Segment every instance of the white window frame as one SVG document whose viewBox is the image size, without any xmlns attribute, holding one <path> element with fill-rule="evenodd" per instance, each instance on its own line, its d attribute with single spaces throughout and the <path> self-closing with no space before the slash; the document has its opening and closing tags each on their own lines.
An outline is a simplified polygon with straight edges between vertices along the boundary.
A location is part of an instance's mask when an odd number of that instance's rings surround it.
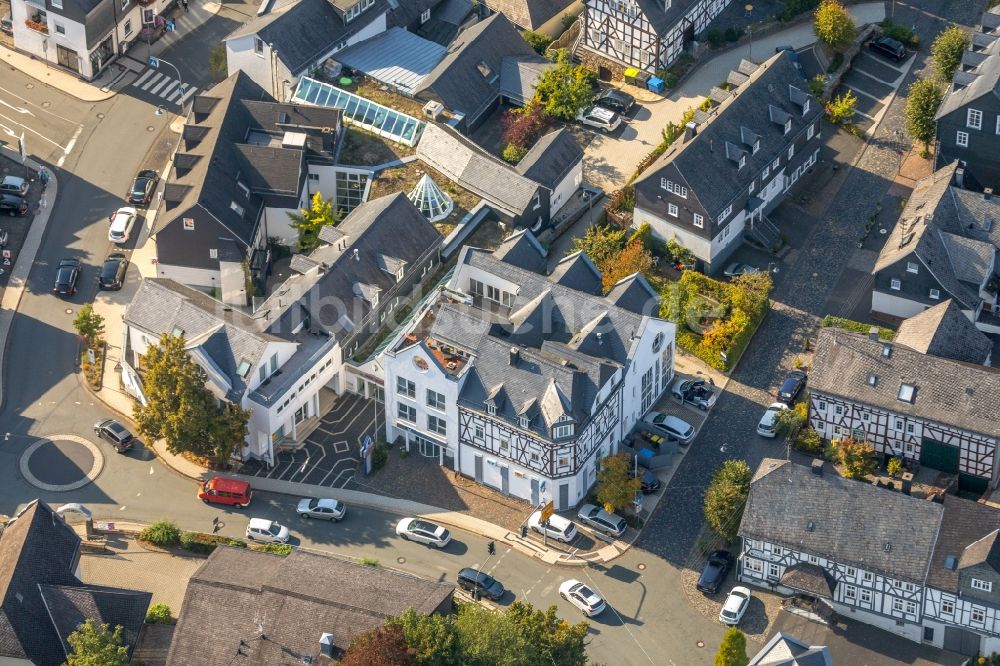
<svg viewBox="0 0 1000 666">
<path fill-rule="evenodd" d="M 755 190 L 755 181 L 751 181 L 748 188 L 748 194 L 753 194 Z"/>
<path fill-rule="evenodd" d="M 446 399 L 445 395 L 427 387 L 426 392 L 426 403 L 428 407 L 441 411 L 446 410 Z"/>
<path fill-rule="evenodd" d="M 859 591 L 859 601 L 866 604 L 870 604 L 872 600 L 872 591 L 867 589 L 861 588 Z"/>
<path fill-rule="evenodd" d="M 856 586 L 852 585 L 845 585 L 844 590 L 844 599 L 847 600 L 856 601 L 857 597 L 857 590 Z"/>
<path fill-rule="evenodd" d="M 772 164 L 772 166 L 773 170 L 777 171 L 779 169 L 780 163 L 780 156 L 777 156 Z"/>
<path fill-rule="evenodd" d="M 447 423 L 445 419 L 434 415 L 427 415 L 427 426 L 429 431 L 443 436 L 447 436 Z"/>
<path fill-rule="evenodd" d="M 695 227 L 700 228 L 704 228 L 704 218 L 701 214 L 695 213 L 693 216 L 693 222 Z"/>
<path fill-rule="evenodd" d="M 846 567 L 845 571 L 846 575 L 850 576 L 851 578 L 855 577 L 857 573 L 857 569 L 854 567 Z"/>
<path fill-rule="evenodd" d="M 792 126 L 791 118 L 788 118 L 785 123 L 784 128 L 784 134 L 788 134 L 791 130 Z"/>
<path fill-rule="evenodd" d="M 970 108 L 967 111 L 967 127 L 972 129 L 981 130 L 982 126 L 983 113 L 979 110 Z"/>
<path fill-rule="evenodd" d="M 126 19 L 123 24 L 123 36 L 127 38 L 132 34 L 132 26 L 131 19 Z"/>
<path fill-rule="evenodd" d="M 807 134 L 806 136 L 807 140 L 811 140 L 813 137 L 815 133 L 815 125 L 810 125 L 807 129 Z"/>
<path fill-rule="evenodd" d="M 780 575 L 780 566 L 774 563 L 768 563 L 768 576 L 774 578 L 778 578 Z"/>
<path fill-rule="evenodd" d="M 744 558 L 744 569 L 747 571 L 752 572 L 759 575 L 763 575 L 763 561 L 753 558 Z"/>
<path fill-rule="evenodd" d="M 795 148 L 794 144 L 793 144 L 789 146 L 788 151 L 788 160 L 791 160 L 794 156 L 795 152 Z"/>
<path fill-rule="evenodd" d="M 995 132 L 996 134 L 1000 135 L 1000 115 L 999 113 L 996 117 L 996 121 Z"/>
<path fill-rule="evenodd" d="M 899 598 L 892 598 L 892 610 L 895 612 L 904 613 L 904 601 Z"/>
<path fill-rule="evenodd" d="M 953 615 L 955 611 L 955 601 L 948 599 L 942 599 L 941 604 L 941 613 L 944 614 Z"/>
<path fill-rule="evenodd" d="M 254 40 L 254 53 L 259 57 L 264 57 L 264 48 L 265 44 L 263 40 L 255 35 Z"/>
<path fill-rule="evenodd" d="M 901 290 L 901 280 L 897 278 L 892 278 L 890 284 L 890 289 L 897 291 Z"/>
<path fill-rule="evenodd" d="M 984 609 L 975 607 L 970 610 L 971 621 L 975 623 L 985 623 L 985 613 Z"/>
<path fill-rule="evenodd" d="M 678 218 L 679 210 L 676 204 L 672 203 L 668 203 L 668 214 L 673 217 Z"/>
<path fill-rule="evenodd" d="M 969 133 L 961 131 L 956 131 L 956 145 L 960 147 L 968 147 L 969 137 Z"/>
<path fill-rule="evenodd" d="M 724 222 L 731 215 L 733 207 L 731 203 L 721 214 L 718 219 L 720 224 Z"/>
<path fill-rule="evenodd" d="M 940 298 L 940 290 L 931 288 L 933 289 L 929 289 L 929 298 L 933 300 L 939 300 Z"/>
<path fill-rule="evenodd" d="M 553 437 L 557 439 L 568 437 L 572 436 L 574 427 L 572 424 L 563 424 L 554 426 L 553 431 Z"/>
<path fill-rule="evenodd" d="M 401 402 L 397 404 L 397 418 L 412 423 L 416 423 L 416 408 L 411 405 Z"/>
<path fill-rule="evenodd" d="M 765 166 L 763 170 L 761 175 L 762 181 L 768 178 L 770 174 L 770 165 L 766 166 Z"/>
<path fill-rule="evenodd" d="M 182 223 L 183 229 L 189 231 L 194 230 L 195 226 L 195 222 L 194 218 L 183 218 Z"/>
<path fill-rule="evenodd" d="M 908 273 L 919 274 L 919 266 L 917 262 L 908 261 L 907 264 L 906 269 Z"/>
<path fill-rule="evenodd" d="M 396 391 L 398 396 L 399 395 L 407 398 L 414 399 L 416 392 L 416 387 L 415 383 L 402 376 L 397 376 L 397 386 Z"/>
<path fill-rule="evenodd" d="M 986 592 L 992 592 L 992 582 L 983 580 L 982 579 L 972 578 L 970 582 L 970 586 L 974 589 Z"/>
<path fill-rule="evenodd" d="M 426 23 L 431 17 L 431 9 L 428 8 L 421 14 L 420 19 L 421 24 Z"/>
<path fill-rule="evenodd" d="M 234 201 L 231 201 L 230 208 L 233 212 L 235 212 L 238 216 L 243 217 L 245 213 L 245 208 Z"/>
</svg>

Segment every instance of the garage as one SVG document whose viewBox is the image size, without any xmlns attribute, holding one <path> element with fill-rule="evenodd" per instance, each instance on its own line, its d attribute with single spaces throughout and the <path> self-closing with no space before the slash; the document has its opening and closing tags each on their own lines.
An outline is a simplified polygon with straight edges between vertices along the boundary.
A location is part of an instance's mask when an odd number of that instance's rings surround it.
<svg viewBox="0 0 1000 666">
<path fill-rule="evenodd" d="M 920 458 L 920 464 L 947 473 L 957 473 L 959 470 L 959 448 L 926 438 L 922 440 Z"/>
<path fill-rule="evenodd" d="M 944 640 L 944 649 L 950 651 L 956 652 L 966 656 L 978 656 L 980 647 L 980 636 L 972 631 L 949 626 L 945 627 Z"/>
</svg>

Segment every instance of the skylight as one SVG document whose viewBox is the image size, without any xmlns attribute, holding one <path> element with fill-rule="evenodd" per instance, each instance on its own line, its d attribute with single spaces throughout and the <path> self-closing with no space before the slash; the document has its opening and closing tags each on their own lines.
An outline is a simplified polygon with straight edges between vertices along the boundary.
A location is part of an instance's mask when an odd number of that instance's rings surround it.
<svg viewBox="0 0 1000 666">
<path fill-rule="evenodd" d="M 241 378 L 246 379 L 249 372 L 252 364 L 248 361 L 244 359 L 240 363 L 237 369 L 237 373 Z"/>
<path fill-rule="evenodd" d="M 897 398 L 901 401 L 912 403 L 914 402 L 915 390 L 915 386 L 910 384 L 902 383 L 897 394 Z"/>
</svg>

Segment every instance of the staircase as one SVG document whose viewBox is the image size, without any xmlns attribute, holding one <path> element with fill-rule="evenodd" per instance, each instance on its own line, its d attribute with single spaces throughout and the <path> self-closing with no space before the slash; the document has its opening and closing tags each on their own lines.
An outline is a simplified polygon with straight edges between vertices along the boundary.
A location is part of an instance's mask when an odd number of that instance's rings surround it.
<svg viewBox="0 0 1000 666">
<path fill-rule="evenodd" d="M 752 228 L 747 228 L 746 238 L 753 243 L 761 246 L 770 252 L 779 242 L 781 237 L 781 231 L 765 216 L 763 216 L 754 222 Z"/>
</svg>

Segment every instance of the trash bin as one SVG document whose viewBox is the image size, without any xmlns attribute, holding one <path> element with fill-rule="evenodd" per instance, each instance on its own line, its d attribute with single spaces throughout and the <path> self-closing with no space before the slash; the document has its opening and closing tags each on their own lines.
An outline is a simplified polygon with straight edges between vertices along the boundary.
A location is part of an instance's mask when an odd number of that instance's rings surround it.
<svg viewBox="0 0 1000 666">
<path fill-rule="evenodd" d="M 659 77 L 653 76 L 648 79 L 647 86 L 648 90 L 653 92 L 662 94 L 665 89 L 665 81 Z"/>
<path fill-rule="evenodd" d="M 640 88 L 647 88 L 649 79 L 653 76 L 647 72 L 639 72 L 634 78 L 635 80 L 633 84 Z"/>
<path fill-rule="evenodd" d="M 624 70 L 624 80 L 626 84 L 636 85 L 636 79 L 641 73 L 639 69 L 631 67 Z"/>
</svg>

